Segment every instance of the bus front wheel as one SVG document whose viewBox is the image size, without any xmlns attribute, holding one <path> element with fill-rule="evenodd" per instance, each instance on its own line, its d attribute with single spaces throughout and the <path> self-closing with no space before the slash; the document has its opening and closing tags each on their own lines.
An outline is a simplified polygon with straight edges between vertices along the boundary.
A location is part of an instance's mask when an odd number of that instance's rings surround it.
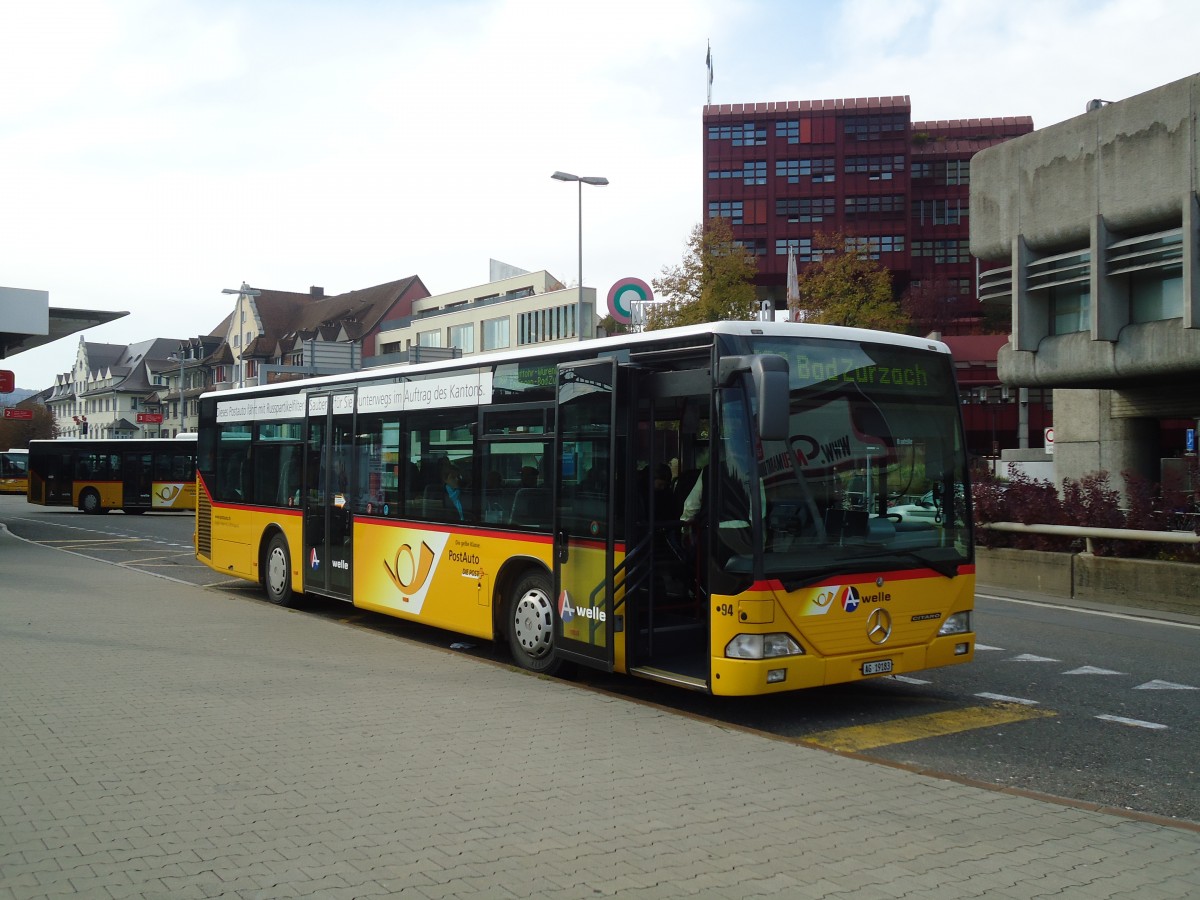
<svg viewBox="0 0 1200 900">
<path fill-rule="evenodd" d="M 94 515 L 104 512 L 100 497 L 96 490 L 88 488 L 80 495 L 80 507 L 85 513 Z"/>
<path fill-rule="evenodd" d="M 268 600 L 275 605 L 290 606 L 295 598 L 291 585 L 290 556 L 287 541 L 283 534 L 277 533 L 271 538 L 265 554 L 263 583 Z"/>
<path fill-rule="evenodd" d="M 508 601 L 507 634 L 510 649 L 517 664 L 525 669 L 549 675 L 555 674 L 561 666 L 561 661 L 554 652 L 554 616 L 551 581 L 543 572 L 530 572 L 521 577 L 515 584 Z"/>
</svg>

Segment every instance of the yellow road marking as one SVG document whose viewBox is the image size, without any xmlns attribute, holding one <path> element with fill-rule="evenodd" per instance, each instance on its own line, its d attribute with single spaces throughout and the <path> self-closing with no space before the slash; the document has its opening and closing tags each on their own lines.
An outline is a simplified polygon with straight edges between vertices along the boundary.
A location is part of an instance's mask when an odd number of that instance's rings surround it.
<svg viewBox="0 0 1200 900">
<path fill-rule="evenodd" d="M 1028 720 L 1057 716 L 1056 712 L 1013 703 L 999 703 L 984 707 L 971 707 L 959 710 L 927 714 L 888 722 L 837 729 L 821 732 L 802 738 L 803 742 L 835 750 L 854 752 L 982 728 Z"/>
</svg>

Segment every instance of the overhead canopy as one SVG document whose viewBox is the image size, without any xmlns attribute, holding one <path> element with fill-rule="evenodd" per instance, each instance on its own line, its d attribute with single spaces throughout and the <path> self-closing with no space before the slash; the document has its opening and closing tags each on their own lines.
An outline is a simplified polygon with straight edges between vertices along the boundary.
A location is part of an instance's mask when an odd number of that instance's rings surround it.
<svg viewBox="0 0 1200 900">
<path fill-rule="evenodd" d="M 6 358 L 22 351 L 31 349 L 90 328 L 98 326 L 129 315 L 127 311 L 106 311 L 57 308 L 49 307 L 48 333 L 40 334 L 0 331 L 0 358 Z"/>
</svg>

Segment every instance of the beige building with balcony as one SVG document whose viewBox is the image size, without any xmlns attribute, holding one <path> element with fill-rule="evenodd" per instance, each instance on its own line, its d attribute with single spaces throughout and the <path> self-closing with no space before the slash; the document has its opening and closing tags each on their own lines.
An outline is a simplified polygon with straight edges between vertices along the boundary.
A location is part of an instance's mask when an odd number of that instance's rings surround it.
<svg viewBox="0 0 1200 900">
<path fill-rule="evenodd" d="M 596 337 L 595 288 L 567 288 L 546 271 L 524 272 L 507 268 L 507 275 L 480 285 L 412 301 L 412 314 L 390 323 L 379 331 L 376 358 L 368 364 L 417 361 L 444 355 L 465 355 L 530 346 L 577 341 Z M 493 276 L 505 274 L 493 265 Z"/>
</svg>

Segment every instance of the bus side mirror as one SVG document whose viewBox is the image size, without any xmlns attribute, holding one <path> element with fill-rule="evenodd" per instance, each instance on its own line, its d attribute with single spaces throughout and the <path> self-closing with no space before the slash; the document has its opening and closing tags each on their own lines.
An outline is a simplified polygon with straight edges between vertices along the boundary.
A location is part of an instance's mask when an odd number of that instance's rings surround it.
<svg viewBox="0 0 1200 900">
<path fill-rule="evenodd" d="M 788 363 L 783 357 L 775 354 L 760 355 L 724 357 L 719 361 L 718 382 L 722 388 L 731 385 L 736 374 L 748 371 L 751 375 L 756 393 L 757 409 L 757 423 L 760 440 L 787 440 L 790 415 L 790 397 Z"/>
</svg>

